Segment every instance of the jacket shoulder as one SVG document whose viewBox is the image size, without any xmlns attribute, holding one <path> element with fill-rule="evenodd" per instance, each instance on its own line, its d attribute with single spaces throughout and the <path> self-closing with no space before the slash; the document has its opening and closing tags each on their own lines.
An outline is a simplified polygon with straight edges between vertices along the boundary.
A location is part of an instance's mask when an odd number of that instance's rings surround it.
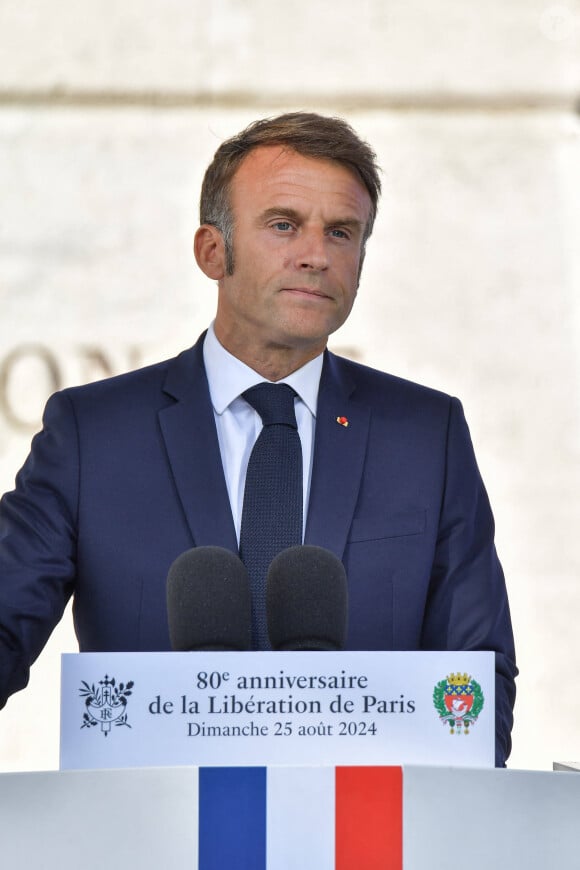
<svg viewBox="0 0 580 870">
<path fill-rule="evenodd" d="M 203 372 L 203 363 L 199 366 L 199 354 L 196 345 L 175 357 L 131 371 L 84 385 L 68 387 L 51 397 L 48 405 L 63 400 L 71 405 L 76 411 L 86 413 L 92 410 L 96 412 L 105 408 L 112 410 L 117 406 L 125 411 L 142 407 L 143 403 L 172 404 L 174 397 L 178 397 L 193 386 L 196 376 Z"/>
<path fill-rule="evenodd" d="M 415 406 L 422 408 L 430 407 L 448 410 L 451 402 L 458 401 L 445 392 L 362 364 L 349 359 L 328 353 L 328 367 L 360 400 L 371 401 L 374 407 L 383 403 L 390 405 Z"/>
</svg>

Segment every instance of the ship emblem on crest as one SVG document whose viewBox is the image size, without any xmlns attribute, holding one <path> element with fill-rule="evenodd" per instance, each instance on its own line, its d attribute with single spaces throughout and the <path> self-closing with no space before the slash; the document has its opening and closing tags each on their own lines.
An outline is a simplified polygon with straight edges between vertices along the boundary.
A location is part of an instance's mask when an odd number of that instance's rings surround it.
<svg viewBox="0 0 580 870">
<path fill-rule="evenodd" d="M 448 724 L 450 728 L 450 734 L 469 734 L 469 729 L 477 720 L 484 705 L 484 696 L 480 685 L 470 676 L 465 673 L 452 673 L 436 684 L 433 691 L 433 703 L 443 725 Z"/>
<path fill-rule="evenodd" d="M 115 678 L 110 678 L 106 675 L 97 685 L 82 681 L 79 691 L 80 696 L 85 698 L 85 710 L 83 717 L 82 728 L 100 725 L 100 731 L 107 737 L 113 725 L 131 727 L 127 720 L 126 707 L 134 685 L 133 681 L 117 684 Z"/>
</svg>

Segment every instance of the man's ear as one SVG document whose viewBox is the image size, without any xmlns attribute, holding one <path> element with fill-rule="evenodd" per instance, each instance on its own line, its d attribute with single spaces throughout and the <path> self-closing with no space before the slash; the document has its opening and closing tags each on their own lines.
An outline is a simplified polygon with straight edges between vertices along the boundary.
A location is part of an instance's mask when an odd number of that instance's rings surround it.
<svg viewBox="0 0 580 870">
<path fill-rule="evenodd" d="M 225 248 L 223 236 L 220 230 L 210 224 L 204 224 L 195 232 L 193 248 L 197 264 L 202 271 L 208 278 L 218 281 L 225 276 Z"/>
</svg>

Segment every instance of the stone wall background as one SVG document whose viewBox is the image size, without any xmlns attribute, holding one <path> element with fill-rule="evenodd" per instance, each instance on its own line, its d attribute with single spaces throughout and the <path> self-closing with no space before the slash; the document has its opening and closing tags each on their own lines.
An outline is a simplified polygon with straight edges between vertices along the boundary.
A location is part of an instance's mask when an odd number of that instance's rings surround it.
<svg viewBox="0 0 580 870">
<path fill-rule="evenodd" d="M 580 555 L 576 544 L 580 522 L 580 1 L 488 0 L 486 5 L 448 0 L 295 2 L 285 8 L 258 0 L 120 0 L 0 1 L 0 490 L 11 488 L 49 393 L 59 386 L 83 382 L 170 355 L 191 344 L 212 317 L 216 290 L 196 269 L 191 250 L 201 175 L 220 141 L 254 118 L 293 107 L 342 114 L 375 146 L 384 170 L 384 197 L 354 314 L 330 345 L 367 363 L 459 395 L 465 407 L 478 457 L 496 515 L 498 544 L 506 572 L 521 671 L 511 767 L 549 768 L 553 760 L 577 760 L 580 754 L 580 694 L 578 690 L 580 595 Z M 59 652 L 76 650 L 68 615 L 34 668 L 29 689 L 12 698 L 0 716 L 0 770 L 57 768 Z"/>
</svg>

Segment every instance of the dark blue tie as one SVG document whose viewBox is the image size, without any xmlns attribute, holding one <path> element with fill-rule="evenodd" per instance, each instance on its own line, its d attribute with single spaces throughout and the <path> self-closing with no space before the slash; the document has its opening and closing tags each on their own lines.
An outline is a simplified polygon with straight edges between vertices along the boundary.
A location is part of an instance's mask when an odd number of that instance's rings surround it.
<svg viewBox="0 0 580 870">
<path fill-rule="evenodd" d="M 250 456 L 246 477 L 240 537 L 240 556 L 249 571 L 252 588 L 252 636 L 254 649 L 270 649 L 265 604 L 266 575 L 272 560 L 282 549 L 302 543 L 302 506 L 303 502 L 302 483 L 302 452 L 294 408 L 295 391 L 289 385 L 264 382 L 244 392 L 243 396 L 262 418 L 263 426 Z"/>
</svg>

